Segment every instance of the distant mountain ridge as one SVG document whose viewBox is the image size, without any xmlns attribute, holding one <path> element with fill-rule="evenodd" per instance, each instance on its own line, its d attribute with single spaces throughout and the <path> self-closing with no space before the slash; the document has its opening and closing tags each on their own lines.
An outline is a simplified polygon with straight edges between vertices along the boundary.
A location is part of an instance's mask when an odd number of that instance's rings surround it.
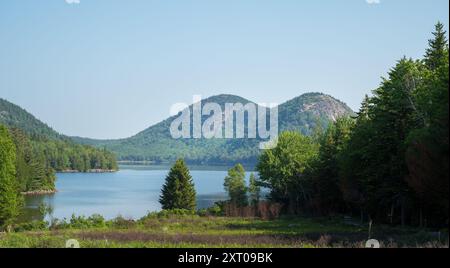
<svg viewBox="0 0 450 268">
<path fill-rule="evenodd" d="M 0 98 L 0 124 L 6 126 L 12 135 L 17 147 L 17 155 L 20 155 L 18 169 L 21 173 L 25 173 L 35 167 L 38 162 L 47 172 L 45 177 L 38 174 L 26 179 L 32 179 L 44 177 L 51 181 L 53 171 L 73 171 L 85 172 L 94 171 L 96 172 L 117 170 L 117 164 L 115 155 L 107 150 L 96 148 L 90 146 L 78 144 L 69 137 L 59 133 L 19 106 Z M 24 187 L 23 191 L 28 191 L 28 187 Z M 42 190 L 39 186 L 35 189 Z M 44 179 L 38 182 L 40 183 L 45 180 Z"/>
<path fill-rule="evenodd" d="M 240 163 L 251 165 L 255 163 L 260 152 L 259 148 L 259 139 L 173 139 L 170 134 L 170 124 L 177 117 L 171 117 L 148 128 L 129 138 L 113 140 L 99 140 L 76 137 L 71 137 L 75 142 L 105 148 L 116 153 L 119 160 L 136 161 L 152 161 L 158 163 L 172 162 L 181 157 L 191 164 L 229 164 Z M 310 135 L 319 124 L 323 129 L 339 117 L 354 115 L 353 111 L 344 103 L 328 95 L 320 93 L 307 93 L 288 101 L 278 106 L 279 120 L 279 131 L 292 130 L 299 131 L 306 135 Z M 226 103 L 240 103 L 245 104 L 254 102 L 235 95 L 222 94 L 202 100 L 202 105 L 212 102 L 220 105 L 223 110 Z M 192 111 L 192 105 L 188 108 Z"/>
<path fill-rule="evenodd" d="M 70 140 L 70 138 L 59 133 L 54 130 L 46 124 L 41 121 L 21 107 L 8 101 L 4 99 L 0 98 L 0 123 L 5 125 L 11 128 L 16 128 L 20 129 L 25 133 L 31 137 L 43 137 L 51 139 L 60 140 Z"/>
</svg>

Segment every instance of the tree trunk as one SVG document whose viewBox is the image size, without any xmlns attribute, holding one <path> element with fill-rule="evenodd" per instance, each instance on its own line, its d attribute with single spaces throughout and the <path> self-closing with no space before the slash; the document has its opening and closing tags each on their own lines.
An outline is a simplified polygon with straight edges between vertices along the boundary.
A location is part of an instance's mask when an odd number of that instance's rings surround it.
<svg viewBox="0 0 450 268">
<path fill-rule="evenodd" d="M 422 206 L 420 206 L 419 215 L 419 227 L 422 228 L 423 226 L 423 213 Z"/>
<path fill-rule="evenodd" d="M 401 205 L 401 224 L 403 228 L 405 225 L 405 212 L 404 203 L 402 200 Z"/>
<path fill-rule="evenodd" d="M 391 207 L 390 216 L 389 214 L 390 219 L 390 223 L 391 225 L 393 224 L 394 214 L 394 204 L 392 204 Z"/>
</svg>

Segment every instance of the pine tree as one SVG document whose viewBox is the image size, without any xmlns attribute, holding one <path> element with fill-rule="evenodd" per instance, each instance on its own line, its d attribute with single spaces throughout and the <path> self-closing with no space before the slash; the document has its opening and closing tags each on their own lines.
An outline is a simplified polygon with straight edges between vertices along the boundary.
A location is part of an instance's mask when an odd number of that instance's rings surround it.
<svg viewBox="0 0 450 268">
<path fill-rule="evenodd" d="M 245 170 L 241 164 L 237 164 L 237 165 L 229 170 L 224 182 L 224 187 L 229 196 L 231 203 L 236 205 L 240 207 L 246 206 L 248 204 L 247 195 L 247 189 L 245 181 Z"/>
<path fill-rule="evenodd" d="M 15 146 L 7 128 L 0 125 L 0 228 L 5 229 L 9 231 L 19 214 L 22 201 L 19 191 L 19 187 L 15 176 L 16 171 L 15 164 L 16 159 L 15 152 Z"/>
<path fill-rule="evenodd" d="M 449 209 L 449 130 L 448 122 L 449 118 L 448 90 L 449 86 L 449 66 L 447 37 L 442 25 L 438 23 L 434 37 L 429 43 L 430 47 L 427 50 L 425 62 L 427 68 L 421 85 L 415 97 L 419 110 L 425 117 L 428 124 L 424 125 L 419 129 L 414 130 L 409 133 L 407 145 L 406 158 L 409 173 L 406 179 L 419 199 L 420 210 L 419 217 L 419 224 L 422 225 L 426 222 L 434 224 L 448 221 Z"/>
<path fill-rule="evenodd" d="M 435 33 L 433 31 L 434 39 L 429 40 L 429 47 L 426 51 L 425 58 L 425 64 L 432 70 L 439 68 L 444 62 L 446 57 L 446 53 L 448 49 L 448 44 L 446 36 L 446 33 L 444 29 L 444 25 L 440 22 L 438 22 L 435 27 Z"/>
<path fill-rule="evenodd" d="M 339 118 L 324 132 L 319 141 L 320 146 L 318 156 L 315 162 L 312 174 L 315 196 L 315 201 L 317 209 L 319 209 L 321 213 L 326 212 L 342 212 L 345 207 L 344 201 L 340 187 L 339 174 L 339 161 L 338 157 L 345 147 L 351 134 L 351 130 L 354 124 L 354 119 L 344 117 L 343 118 Z"/>
<path fill-rule="evenodd" d="M 177 209 L 196 210 L 196 193 L 193 181 L 188 168 L 183 160 L 179 158 L 169 172 L 162 190 L 162 194 L 159 201 L 162 206 L 163 210 Z"/>
<path fill-rule="evenodd" d="M 257 180 L 257 179 L 253 172 L 250 176 L 248 189 L 250 200 L 250 204 L 254 206 L 258 205 L 258 204 L 260 200 L 261 192 L 261 188 L 258 183 Z"/>
</svg>

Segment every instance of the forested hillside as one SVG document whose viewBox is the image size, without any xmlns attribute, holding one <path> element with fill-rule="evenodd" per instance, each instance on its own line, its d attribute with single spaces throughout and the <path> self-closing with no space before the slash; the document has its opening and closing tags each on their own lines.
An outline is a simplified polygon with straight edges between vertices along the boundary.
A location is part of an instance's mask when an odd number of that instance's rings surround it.
<svg viewBox="0 0 450 268">
<path fill-rule="evenodd" d="M 104 147 L 116 153 L 120 160 L 139 161 L 172 162 L 179 158 L 184 158 L 188 163 L 201 164 L 211 164 L 228 165 L 238 163 L 254 166 L 260 153 L 259 146 L 261 140 L 257 139 L 173 139 L 170 133 L 170 124 L 176 117 L 172 117 L 145 130 L 130 138 L 117 140 L 96 140 L 73 137 L 74 141 L 95 146 L 100 148 Z M 325 129 L 332 122 L 341 116 L 355 114 L 348 106 L 330 96 L 319 93 L 308 93 L 293 99 L 279 106 L 279 130 L 296 130 L 308 135 L 312 133 L 314 129 L 319 128 Z M 219 95 L 202 100 L 202 106 L 206 103 L 218 103 L 224 111 L 225 103 L 240 103 L 244 105 L 252 102 L 239 96 L 229 95 Z M 208 117 L 204 116 L 201 121 L 204 122 Z M 188 108 L 192 111 L 192 105 Z"/>
<path fill-rule="evenodd" d="M 114 154 L 104 149 L 97 149 L 93 147 L 74 143 L 70 138 L 58 133 L 48 126 L 20 107 L 0 98 L 0 123 L 7 127 L 14 142 L 16 149 L 16 168 L 19 185 L 22 192 L 50 191 L 54 189 L 55 172 L 70 171 L 77 171 L 81 172 L 94 171 L 104 171 L 117 170 L 117 164 Z"/>
<path fill-rule="evenodd" d="M 14 128 L 10 130 L 10 134 L 14 142 L 16 149 L 16 176 L 19 186 L 20 192 L 49 191 L 55 190 L 55 178 L 54 170 L 48 162 L 44 154 L 44 151 L 34 146 L 32 141 L 20 129 Z"/>
<path fill-rule="evenodd" d="M 18 106 L 1 98 L 0 99 L 0 123 L 5 125 L 9 128 L 15 128 L 20 129 L 30 137 L 33 138 L 60 139 L 64 139 L 65 137 L 55 131 L 47 125 L 36 118 L 25 110 Z"/>
</svg>

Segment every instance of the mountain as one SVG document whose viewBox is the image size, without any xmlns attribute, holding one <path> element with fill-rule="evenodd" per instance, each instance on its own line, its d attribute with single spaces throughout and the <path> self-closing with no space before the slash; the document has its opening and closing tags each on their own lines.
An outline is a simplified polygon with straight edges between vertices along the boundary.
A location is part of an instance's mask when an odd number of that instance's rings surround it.
<svg viewBox="0 0 450 268">
<path fill-rule="evenodd" d="M 10 128 L 16 128 L 20 129 L 25 133 L 31 137 L 44 137 L 49 139 L 62 140 L 69 140 L 69 138 L 64 136 L 60 134 L 44 123 L 29 113 L 24 109 L 12 103 L 0 98 L 0 123 L 5 125 Z"/>
<path fill-rule="evenodd" d="M 104 147 L 116 153 L 119 159 L 123 161 L 152 161 L 158 163 L 172 162 L 178 158 L 184 158 L 187 162 L 195 164 L 229 164 L 240 163 L 251 165 L 255 163 L 260 152 L 259 147 L 260 139 L 173 139 L 170 133 L 170 126 L 176 115 L 152 126 L 130 138 L 114 140 L 97 140 L 77 137 L 73 137 L 73 141 L 98 147 Z M 279 118 L 279 131 L 290 130 L 299 131 L 306 135 L 310 135 L 318 125 L 325 128 L 340 116 L 353 115 L 354 113 L 346 104 L 328 95 L 317 93 L 307 93 L 278 106 Z M 218 103 L 224 112 L 225 103 L 240 103 L 245 104 L 253 102 L 235 95 L 217 95 L 201 101 L 203 106 L 207 103 Z M 202 119 L 202 123 L 209 117 L 205 115 Z M 192 114 L 193 105 L 188 108 Z M 259 106 L 259 109 L 268 109 Z M 247 116 L 245 120 L 247 126 Z"/>
<path fill-rule="evenodd" d="M 299 131 L 306 135 L 310 135 L 318 123 L 325 128 L 329 125 L 329 123 L 337 119 L 342 116 L 351 115 L 355 115 L 355 113 L 344 103 L 336 99 L 329 95 L 318 93 L 307 93 L 283 103 L 279 107 L 279 125 L 281 131 L 292 130 Z"/>
<path fill-rule="evenodd" d="M 38 161 L 44 170 L 49 170 L 46 180 L 52 176 L 52 171 L 78 171 L 82 172 L 91 171 L 109 171 L 117 169 L 116 158 L 114 154 L 104 149 L 99 149 L 92 146 L 78 144 L 69 137 L 59 133 L 20 107 L 12 103 L 0 98 L 0 124 L 6 126 L 10 131 L 16 144 L 17 154 L 23 155 L 24 161 L 19 162 L 17 168 L 23 173 L 34 166 Z M 28 175 L 23 175 L 29 179 Z M 25 191 L 30 188 L 25 187 Z"/>
</svg>

